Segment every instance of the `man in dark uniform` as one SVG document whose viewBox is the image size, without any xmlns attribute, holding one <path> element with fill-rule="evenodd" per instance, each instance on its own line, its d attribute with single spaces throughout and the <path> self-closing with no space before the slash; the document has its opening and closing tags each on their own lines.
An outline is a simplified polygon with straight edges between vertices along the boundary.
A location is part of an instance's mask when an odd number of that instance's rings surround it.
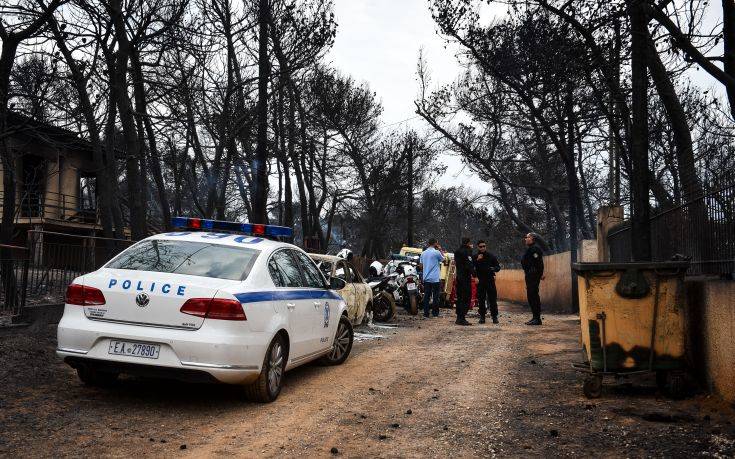
<svg viewBox="0 0 735 459">
<path fill-rule="evenodd" d="M 461 246 L 454 252 L 454 257 L 456 268 L 456 288 L 457 292 L 456 305 L 456 316 L 457 314 L 456 325 L 472 325 L 466 320 L 465 316 L 469 308 L 471 297 L 471 282 L 475 272 L 472 253 L 472 246 L 468 237 L 463 237 L 461 241 Z"/>
<path fill-rule="evenodd" d="M 539 292 L 540 281 L 544 278 L 543 274 L 544 270 L 543 253 L 541 249 L 537 243 L 541 237 L 535 233 L 528 233 L 524 238 L 527 249 L 521 261 L 522 266 L 524 271 L 528 302 L 534 317 L 529 321 L 525 325 L 541 325 L 540 299 Z"/>
<path fill-rule="evenodd" d="M 486 241 L 480 240 L 477 243 L 478 252 L 474 258 L 474 263 L 476 274 L 478 278 L 477 293 L 477 297 L 479 305 L 480 324 L 485 323 L 486 315 L 486 300 L 494 324 L 498 324 L 498 317 L 497 294 L 495 282 L 495 273 L 501 270 L 498 260 L 495 255 L 487 251 Z"/>
</svg>

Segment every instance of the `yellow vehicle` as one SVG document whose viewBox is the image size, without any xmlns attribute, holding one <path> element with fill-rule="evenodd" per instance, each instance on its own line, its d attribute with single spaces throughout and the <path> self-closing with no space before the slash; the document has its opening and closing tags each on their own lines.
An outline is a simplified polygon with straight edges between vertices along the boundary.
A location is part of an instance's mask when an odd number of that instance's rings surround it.
<svg viewBox="0 0 735 459">
<path fill-rule="evenodd" d="M 451 307 L 453 290 L 456 271 L 454 263 L 454 257 L 452 253 L 444 252 L 444 260 L 440 268 L 440 292 L 440 307 Z M 424 249 L 420 248 L 404 246 L 400 250 L 400 255 L 407 256 L 416 256 L 420 257 Z"/>
</svg>

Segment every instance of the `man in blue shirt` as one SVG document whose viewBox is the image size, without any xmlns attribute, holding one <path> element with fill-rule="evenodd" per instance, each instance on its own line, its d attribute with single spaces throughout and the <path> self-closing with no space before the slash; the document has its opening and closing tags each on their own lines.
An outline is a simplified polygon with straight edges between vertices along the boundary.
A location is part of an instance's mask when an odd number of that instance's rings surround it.
<svg viewBox="0 0 735 459">
<path fill-rule="evenodd" d="M 429 317 L 429 302 L 431 298 L 432 313 L 434 317 L 438 317 L 439 313 L 438 305 L 440 290 L 440 265 L 444 258 L 443 254 L 438 250 L 439 244 L 435 238 L 429 239 L 429 247 L 421 254 L 420 263 L 422 266 L 422 273 L 424 289 L 423 307 L 424 309 L 424 317 Z"/>
</svg>

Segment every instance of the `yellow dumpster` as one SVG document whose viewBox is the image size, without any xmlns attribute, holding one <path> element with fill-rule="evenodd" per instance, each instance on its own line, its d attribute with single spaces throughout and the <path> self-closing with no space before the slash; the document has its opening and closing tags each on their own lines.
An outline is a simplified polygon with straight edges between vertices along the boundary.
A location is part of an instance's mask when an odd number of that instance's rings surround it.
<svg viewBox="0 0 735 459">
<path fill-rule="evenodd" d="M 572 266 L 578 276 L 578 283 L 582 346 L 586 361 L 582 364 L 575 364 L 575 368 L 588 373 L 583 386 L 584 394 L 590 398 L 600 397 L 604 375 L 609 375 L 617 377 L 654 372 L 659 387 L 672 397 L 678 398 L 684 393 L 684 370 L 686 366 L 686 330 L 684 276 L 689 265 L 688 260 L 650 263 L 577 263 Z"/>
</svg>

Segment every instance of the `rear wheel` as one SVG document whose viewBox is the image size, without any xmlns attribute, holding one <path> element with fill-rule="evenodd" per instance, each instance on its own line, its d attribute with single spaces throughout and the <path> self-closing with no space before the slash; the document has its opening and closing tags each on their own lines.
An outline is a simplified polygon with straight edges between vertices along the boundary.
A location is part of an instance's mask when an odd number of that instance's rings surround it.
<svg viewBox="0 0 735 459">
<path fill-rule="evenodd" d="M 268 403 L 274 401 L 280 394 L 285 367 L 286 360 L 285 341 L 281 334 L 275 336 L 269 346 L 265 356 L 260 375 L 256 381 L 245 388 L 247 398 L 253 401 L 264 403 Z"/>
<path fill-rule="evenodd" d="M 416 315 L 418 312 L 418 302 L 417 295 L 415 294 L 409 294 L 409 310 L 411 315 Z"/>
<path fill-rule="evenodd" d="M 583 392 L 586 397 L 592 399 L 601 397 L 602 391 L 602 376 L 598 375 L 590 375 L 585 378 L 583 385 Z"/>
<path fill-rule="evenodd" d="M 396 306 L 394 298 L 388 292 L 382 292 L 376 296 L 373 301 L 373 319 L 378 322 L 388 322 L 395 316 L 396 310 Z"/>
<path fill-rule="evenodd" d="M 346 360 L 350 353 L 353 344 L 354 336 L 353 328 L 351 323 L 346 316 L 341 316 L 337 329 L 331 351 L 320 360 L 321 363 L 327 365 L 340 365 Z"/>
<path fill-rule="evenodd" d="M 82 365 L 76 369 L 79 379 L 85 384 L 89 386 L 102 387 L 108 387 L 113 384 L 117 379 L 120 373 L 108 372 L 103 372 L 98 370 L 92 366 L 88 365 Z"/>
</svg>

